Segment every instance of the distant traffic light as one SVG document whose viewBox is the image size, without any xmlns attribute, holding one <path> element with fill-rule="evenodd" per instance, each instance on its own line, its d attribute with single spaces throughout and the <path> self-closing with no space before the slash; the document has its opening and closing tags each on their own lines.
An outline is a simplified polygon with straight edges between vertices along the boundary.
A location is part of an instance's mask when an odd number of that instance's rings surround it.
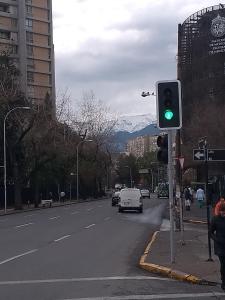
<svg viewBox="0 0 225 300">
<path fill-rule="evenodd" d="M 181 128 L 182 124 L 181 98 L 181 94 L 180 81 L 176 80 L 174 81 L 159 81 L 156 83 L 156 87 L 157 95 L 156 93 L 157 101 L 157 115 L 158 127 L 161 129 L 177 129 Z"/>
<path fill-rule="evenodd" d="M 158 136 L 157 141 L 157 146 L 160 148 L 157 153 L 157 159 L 160 163 L 161 162 L 165 164 L 168 164 L 168 135 L 164 135 L 162 136 Z"/>
</svg>

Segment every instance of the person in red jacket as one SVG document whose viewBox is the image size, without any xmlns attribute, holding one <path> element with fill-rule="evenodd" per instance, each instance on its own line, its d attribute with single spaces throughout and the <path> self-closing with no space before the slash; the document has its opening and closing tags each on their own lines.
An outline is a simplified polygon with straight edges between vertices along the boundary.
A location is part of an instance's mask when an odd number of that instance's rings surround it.
<svg viewBox="0 0 225 300">
<path fill-rule="evenodd" d="M 220 206 L 223 204 L 225 204 L 225 197 L 223 196 L 221 196 L 215 207 L 214 214 L 216 216 L 220 215 L 219 214 Z"/>
<path fill-rule="evenodd" d="M 213 217 L 211 221 L 210 228 L 210 235 L 211 237 L 214 241 L 214 247 L 215 255 L 219 256 L 220 266 L 221 279 L 222 281 L 221 287 L 224 291 L 225 289 L 225 204 L 221 204 L 219 207 L 219 215 Z"/>
</svg>

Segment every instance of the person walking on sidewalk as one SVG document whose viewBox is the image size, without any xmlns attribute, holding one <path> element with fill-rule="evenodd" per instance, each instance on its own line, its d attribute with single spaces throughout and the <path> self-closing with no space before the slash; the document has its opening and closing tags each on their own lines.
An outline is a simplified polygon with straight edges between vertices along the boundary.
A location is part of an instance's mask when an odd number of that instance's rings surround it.
<svg viewBox="0 0 225 300">
<path fill-rule="evenodd" d="M 216 217 L 217 216 L 219 215 L 219 212 L 221 204 L 225 204 L 225 197 L 223 196 L 221 196 L 215 207 L 214 213 Z"/>
<path fill-rule="evenodd" d="M 186 211 L 190 211 L 191 201 L 191 195 L 189 190 L 186 186 L 184 190 L 185 207 Z"/>
<path fill-rule="evenodd" d="M 225 204 L 221 204 L 219 210 L 219 215 L 212 218 L 210 228 L 210 235 L 211 237 L 214 241 L 214 249 L 215 255 L 219 256 L 220 266 L 221 279 L 222 281 L 221 287 L 225 292 Z"/>
<path fill-rule="evenodd" d="M 205 198 L 204 190 L 200 187 L 199 187 L 196 192 L 196 198 L 198 202 L 200 208 L 202 208 L 203 204 L 203 202 Z"/>
</svg>

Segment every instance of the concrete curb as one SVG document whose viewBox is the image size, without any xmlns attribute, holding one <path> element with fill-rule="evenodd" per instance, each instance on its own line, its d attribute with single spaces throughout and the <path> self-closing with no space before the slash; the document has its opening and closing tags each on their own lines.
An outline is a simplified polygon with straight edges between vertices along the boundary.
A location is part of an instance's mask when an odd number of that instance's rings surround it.
<svg viewBox="0 0 225 300">
<path fill-rule="evenodd" d="M 146 258 L 150 251 L 152 245 L 156 239 L 157 235 L 160 231 L 156 231 L 153 235 L 142 256 L 139 262 L 139 266 L 143 269 L 151 272 L 157 274 L 161 275 L 178 280 L 182 281 L 186 281 L 193 284 L 206 285 L 214 286 L 218 284 L 219 283 L 207 281 L 191 274 L 188 274 L 184 272 L 170 268 L 151 263 L 147 263 L 145 262 Z"/>
<path fill-rule="evenodd" d="M 187 219 L 182 220 L 187 223 L 199 224 L 203 224 L 205 225 L 208 223 L 205 221 L 197 220 Z"/>
</svg>

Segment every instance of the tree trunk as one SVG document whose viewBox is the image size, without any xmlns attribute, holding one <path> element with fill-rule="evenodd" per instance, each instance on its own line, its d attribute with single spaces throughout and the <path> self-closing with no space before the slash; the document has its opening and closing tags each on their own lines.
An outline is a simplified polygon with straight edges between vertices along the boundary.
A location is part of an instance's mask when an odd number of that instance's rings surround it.
<svg viewBox="0 0 225 300">
<path fill-rule="evenodd" d="M 15 209 L 18 210 L 22 210 L 23 208 L 21 194 L 21 184 L 19 175 L 19 171 L 17 162 L 15 162 L 13 168 L 13 176 L 15 181 L 14 186 L 14 195 Z"/>
<path fill-rule="evenodd" d="M 34 180 L 34 205 L 36 209 L 39 205 L 39 186 L 38 177 L 35 173 Z"/>
</svg>

